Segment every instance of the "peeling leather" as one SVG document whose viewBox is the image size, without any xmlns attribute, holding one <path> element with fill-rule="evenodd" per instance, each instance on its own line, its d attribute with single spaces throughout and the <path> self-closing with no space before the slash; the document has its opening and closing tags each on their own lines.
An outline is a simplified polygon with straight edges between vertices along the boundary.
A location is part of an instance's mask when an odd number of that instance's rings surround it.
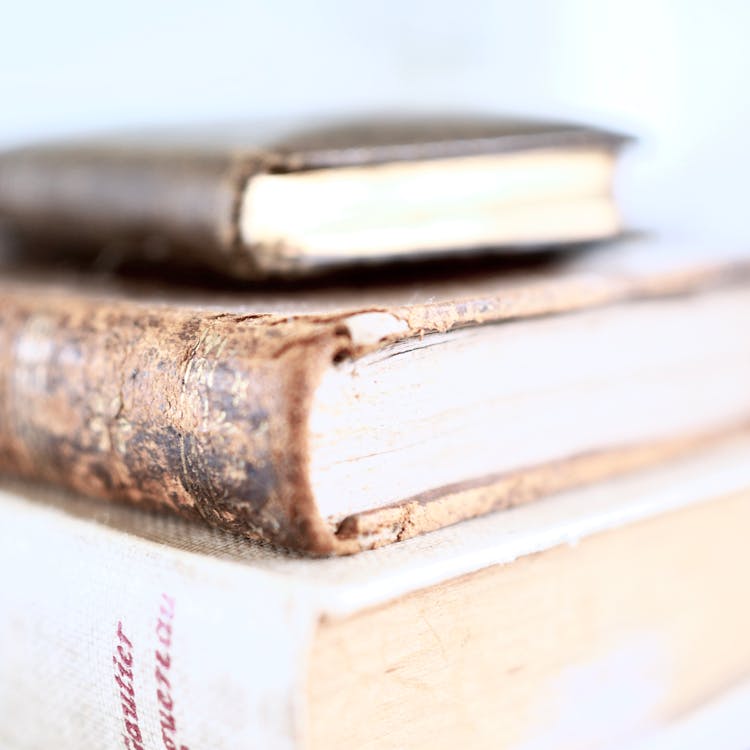
<svg viewBox="0 0 750 750">
<path fill-rule="evenodd" d="M 609 453 L 578 457 L 511 476 L 484 478 L 468 486 L 443 488 L 384 509 L 333 522 L 320 516 L 309 485 L 307 420 L 314 391 L 324 371 L 341 357 L 358 357 L 393 341 L 471 325 L 512 323 L 514 319 L 567 312 L 603 304 L 625 304 L 630 299 L 689 293 L 712 285 L 733 283 L 750 277 L 750 262 L 714 257 L 652 268 L 653 261 L 625 262 L 629 252 L 609 251 L 554 273 L 486 276 L 472 284 L 427 285 L 417 294 L 410 285 L 380 290 L 381 305 L 359 293 L 335 301 L 312 293 L 281 301 L 270 295 L 240 295 L 211 301 L 160 292 L 150 296 L 107 284 L 44 280 L 5 274 L 0 280 L 0 470 L 59 484 L 88 495 L 166 509 L 253 537 L 316 554 L 349 553 L 386 543 L 655 460 L 709 438 L 695 435 L 671 445 L 623 446 Z M 346 319 L 369 312 L 382 312 L 407 323 L 407 327 L 384 326 L 384 338 L 354 339 Z"/>
</svg>

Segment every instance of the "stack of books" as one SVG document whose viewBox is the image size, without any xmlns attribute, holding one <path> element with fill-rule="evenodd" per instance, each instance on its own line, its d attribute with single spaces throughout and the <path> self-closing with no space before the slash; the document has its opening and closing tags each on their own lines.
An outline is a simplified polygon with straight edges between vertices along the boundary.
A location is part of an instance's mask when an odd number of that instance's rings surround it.
<svg viewBox="0 0 750 750">
<path fill-rule="evenodd" d="M 750 676 L 750 606 L 741 591 L 750 556 L 744 537 L 750 518 L 750 254 L 623 235 L 611 185 L 622 136 L 583 126 L 485 118 L 369 123 L 280 135 L 263 144 L 252 130 L 171 133 L 25 148 L 0 156 L 0 215 L 8 226 L 0 297 L 0 742 L 11 748 L 280 748 L 602 748 L 635 741 Z"/>
</svg>

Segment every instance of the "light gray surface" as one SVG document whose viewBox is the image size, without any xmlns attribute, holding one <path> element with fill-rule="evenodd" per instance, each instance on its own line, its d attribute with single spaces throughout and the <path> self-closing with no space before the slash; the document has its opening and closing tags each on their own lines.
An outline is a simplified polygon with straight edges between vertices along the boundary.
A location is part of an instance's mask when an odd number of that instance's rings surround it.
<svg viewBox="0 0 750 750">
<path fill-rule="evenodd" d="M 736 686 L 677 720 L 671 725 L 622 750 L 747 750 L 750 744 L 750 685 L 749 681 Z"/>
</svg>

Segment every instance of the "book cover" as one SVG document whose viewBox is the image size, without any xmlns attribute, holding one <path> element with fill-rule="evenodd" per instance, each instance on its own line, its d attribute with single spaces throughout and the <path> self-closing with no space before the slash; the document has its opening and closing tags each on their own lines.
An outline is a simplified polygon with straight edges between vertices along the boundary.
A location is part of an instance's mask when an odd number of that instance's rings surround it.
<svg viewBox="0 0 750 750">
<path fill-rule="evenodd" d="M 419 258 L 472 254 L 490 249 L 502 252 L 611 237 L 619 231 L 620 222 L 611 194 L 614 158 L 626 139 L 618 134 L 575 124 L 491 117 L 425 117 L 394 119 L 374 118 L 324 127 L 296 129 L 288 124 L 276 129 L 239 124 L 196 131 L 161 131 L 26 147 L 0 155 L 0 215 L 20 232 L 52 245 L 56 256 L 85 249 L 114 251 L 123 256 L 163 256 L 173 268 L 188 262 L 242 277 L 297 276 L 333 268 Z"/>
<path fill-rule="evenodd" d="M 750 563 L 744 537 L 750 512 L 748 438 L 744 435 L 683 460 L 454 527 L 354 557 L 309 560 L 177 519 L 121 506 L 105 506 L 61 491 L 5 482 L 0 498 L 0 737 L 4 747 L 32 750 L 44 748 L 265 748 L 272 750 L 336 747 L 452 747 L 459 740 L 474 748 L 524 748 L 562 745 L 607 747 L 672 719 L 746 676 L 750 667 L 747 633 L 750 622 L 743 572 Z"/>
<path fill-rule="evenodd" d="M 277 297 L 260 293 L 212 297 L 128 289 L 84 278 L 50 280 L 6 274 L 0 282 L 0 466 L 4 471 L 60 484 L 87 495 L 176 511 L 187 517 L 316 554 L 347 553 L 384 544 L 688 451 L 748 423 L 750 357 L 743 332 L 748 315 L 747 262 L 716 254 L 691 257 L 645 241 L 586 255 L 554 267 L 518 275 L 501 272 L 423 284 Z"/>
</svg>

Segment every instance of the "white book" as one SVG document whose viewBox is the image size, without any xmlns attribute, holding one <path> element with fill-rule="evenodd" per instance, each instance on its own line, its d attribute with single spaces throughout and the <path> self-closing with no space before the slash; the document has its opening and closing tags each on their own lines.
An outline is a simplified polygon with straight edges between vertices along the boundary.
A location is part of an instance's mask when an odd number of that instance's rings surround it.
<svg viewBox="0 0 750 750">
<path fill-rule="evenodd" d="M 750 512 L 750 436 L 739 435 L 704 451 L 640 473 L 464 523 L 355 557 L 309 560 L 176 519 L 15 483 L 0 491 L 0 746 L 21 750 L 101 748 L 202 750 L 453 747 L 487 748 L 610 747 L 673 719 L 750 672 L 750 604 L 745 594 L 750 548 L 746 543 Z"/>
</svg>

